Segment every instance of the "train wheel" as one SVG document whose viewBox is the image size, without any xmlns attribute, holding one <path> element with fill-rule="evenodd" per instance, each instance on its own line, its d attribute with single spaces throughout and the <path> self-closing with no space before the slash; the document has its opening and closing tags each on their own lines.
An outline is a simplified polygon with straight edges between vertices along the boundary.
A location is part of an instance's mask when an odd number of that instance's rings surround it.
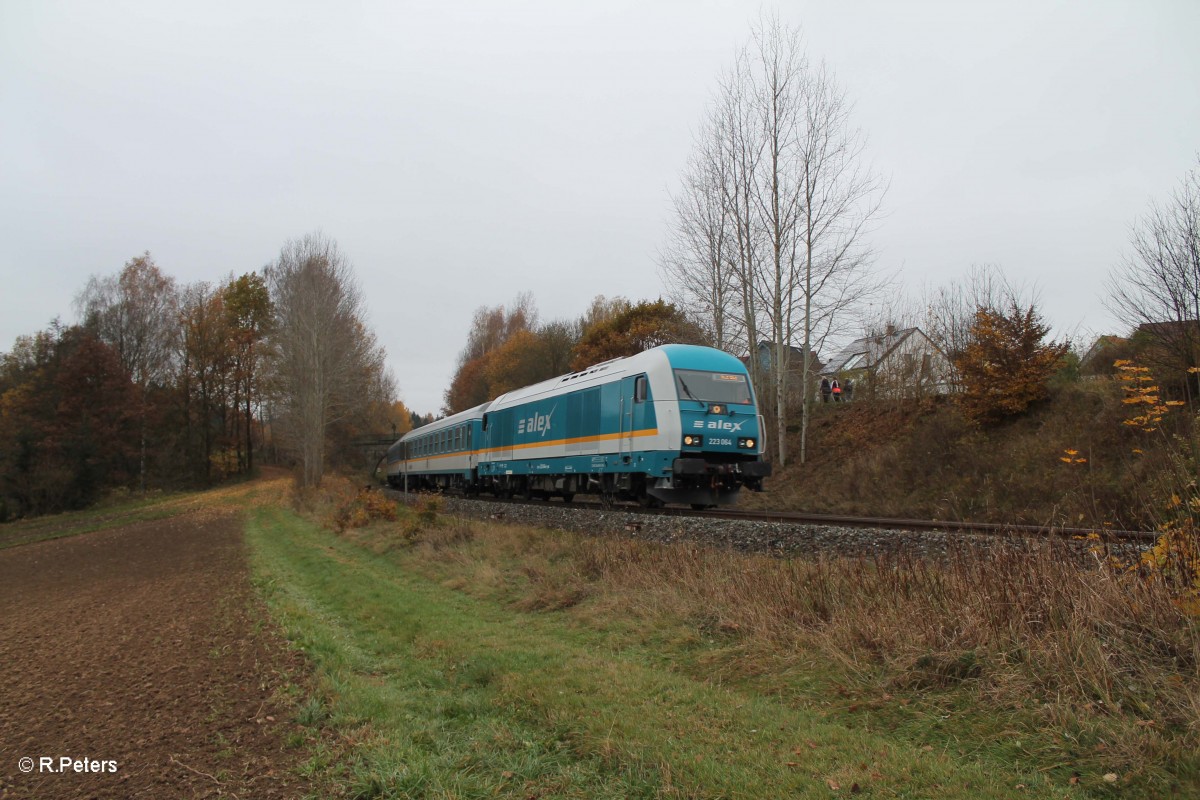
<svg viewBox="0 0 1200 800">
<path fill-rule="evenodd" d="M 575 496 L 573 492 L 563 492 L 561 495 L 564 503 L 572 503 L 574 496 Z"/>
</svg>

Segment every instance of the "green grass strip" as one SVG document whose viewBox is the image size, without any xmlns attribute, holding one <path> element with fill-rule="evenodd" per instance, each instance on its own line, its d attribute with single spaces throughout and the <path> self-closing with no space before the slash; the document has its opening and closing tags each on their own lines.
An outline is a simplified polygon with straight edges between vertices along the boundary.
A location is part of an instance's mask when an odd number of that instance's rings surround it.
<svg viewBox="0 0 1200 800">
<path fill-rule="evenodd" d="M 699 682 L 653 663 L 657 659 L 634 648 L 613 652 L 597 646 L 600 637 L 562 623 L 552 615 L 521 613 L 459 593 L 401 569 L 396 563 L 346 542 L 283 510 L 256 510 L 246 525 L 257 574 L 273 610 L 294 642 L 312 659 L 326 694 L 306 705 L 301 721 L 330 725 L 353 744 L 349 758 L 329 770 L 350 798 L 518 798 L 759 798 L 857 796 L 897 798 L 993 798 L 1053 796 L 1040 775 L 959 761 L 954 754 L 921 748 L 824 719 L 771 698 Z"/>
</svg>

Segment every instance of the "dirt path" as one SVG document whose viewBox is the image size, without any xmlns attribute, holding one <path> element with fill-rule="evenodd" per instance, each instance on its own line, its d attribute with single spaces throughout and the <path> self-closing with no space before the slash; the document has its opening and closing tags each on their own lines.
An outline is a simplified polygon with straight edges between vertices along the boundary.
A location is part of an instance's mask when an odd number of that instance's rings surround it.
<svg viewBox="0 0 1200 800">
<path fill-rule="evenodd" d="M 0 798 L 295 798 L 307 793 L 290 768 L 303 756 L 303 748 L 285 748 L 288 713 L 271 697 L 294 665 L 276 636 L 258 626 L 239 522 L 228 512 L 196 512 L 181 516 L 0 551 Z M 32 772 L 22 770 L 24 758 L 34 759 Z M 55 771 L 43 768 L 47 758 Z"/>
</svg>

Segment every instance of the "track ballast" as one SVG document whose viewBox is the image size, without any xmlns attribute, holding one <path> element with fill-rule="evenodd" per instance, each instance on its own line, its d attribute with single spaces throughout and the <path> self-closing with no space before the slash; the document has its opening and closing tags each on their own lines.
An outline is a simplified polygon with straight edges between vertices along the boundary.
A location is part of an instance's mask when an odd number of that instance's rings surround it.
<svg viewBox="0 0 1200 800">
<path fill-rule="evenodd" d="M 445 510 L 452 514 L 566 530 L 589 535 L 609 534 L 662 542 L 688 542 L 780 556 L 873 556 L 944 557 L 954 550 L 1000 546 L 1025 547 L 1051 541 L 1091 558 L 1098 544 L 1117 555 L 1128 556 L 1151 545 L 1156 534 L 1138 531 L 1100 531 L 1100 540 L 1087 537 L 1093 530 L 1082 529 L 806 514 L 794 512 L 763 512 L 722 509 L 701 511 L 677 508 L 645 509 L 635 505 L 619 504 L 606 507 L 598 503 L 579 502 L 499 500 L 440 495 Z M 403 493 L 385 490 L 400 499 Z M 411 501 L 422 495 L 407 495 Z"/>
</svg>

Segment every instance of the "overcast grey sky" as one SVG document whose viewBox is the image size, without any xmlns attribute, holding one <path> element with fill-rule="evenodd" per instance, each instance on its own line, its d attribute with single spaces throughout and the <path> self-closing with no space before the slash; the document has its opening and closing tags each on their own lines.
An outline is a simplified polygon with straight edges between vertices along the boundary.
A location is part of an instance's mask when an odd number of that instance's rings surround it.
<svg viewBox="0 0 1200 800">
<path fill-rule="evenodd" d="M 533 291 L 543 319 L 578 316 L 596 294 L 655 299 L 664 291 L 654 259 L 667 237 L 671 198 L 707 103 L 762 10 L 803 29 L 810 57 L 827 61 L 854 102 L 873 163 L 891 182 L 883 221 L 873 236 L 879 264 L 912 293 L 953 280 L 972 264 L 997 263 L 1012 279 L 1040 289 L 1043 310 L 1058 334 L 1120 330 L 1101 304 L 1104 279 L 1125 248 L 1131 224 L 1154 199 L 1167 198 L 1200 153 L 1200 4 L 1197 0 L 938 2 L 561 2 L 67 2 L 0 0 L 0 351 L 59 316 L 73 321 L 72 298 L 91 274 L 110 274 L 144 250 L 182 283 L 258 269 L 275 257 L 285 240 L 320 229 L 335 239 L 354 265 L 405 401 L 419 411 L 437 411 L 474 309 Z"/>
</svg>

